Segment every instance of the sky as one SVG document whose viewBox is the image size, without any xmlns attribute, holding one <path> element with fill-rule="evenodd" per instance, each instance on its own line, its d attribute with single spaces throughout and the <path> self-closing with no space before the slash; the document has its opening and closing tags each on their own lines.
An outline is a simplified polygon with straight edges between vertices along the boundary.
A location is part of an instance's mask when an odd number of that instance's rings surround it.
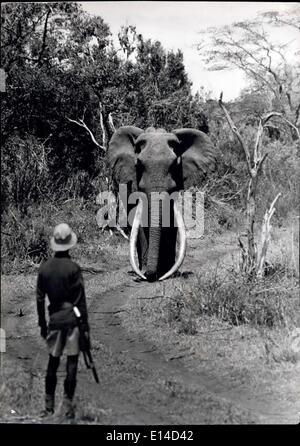
<svg viewBox="0 0 300 446">
<path fill-rule="evenodd" d="M 149 38 L 160 41 L 166 50 L 173 50 L 182 49 L 186 70 L 193 85 L 194 94 L 202 85 L 206 91 L 212 91 L 212 98 L 218 98 L 222 90 L 224 100 L 231 100 L 237 97 L 242 89 L 246 86 L 246 81 L 242 72 L 238 70 L 207 71 L 197 52 L 195 45 L 201 39 L 198 31 L 211 27 L 227 25 L 237 21 L 255 18 L 258 13 L 271 10 L 286 11 L 296 6 L 297 2 L 221 2 L 157 1 L 97 1 L 93 2 L 80 2 L 84 10 L 95 15 L 100 15 L 108 25 L 115 39 L 122 25 L 135 25 L 138 33 L 142 34 L 144 38 Z M 284 42 L 295 37 L 292 30 L 288 29 L 278 28 L 273 37 L 278 41 Z"/>
</svg>

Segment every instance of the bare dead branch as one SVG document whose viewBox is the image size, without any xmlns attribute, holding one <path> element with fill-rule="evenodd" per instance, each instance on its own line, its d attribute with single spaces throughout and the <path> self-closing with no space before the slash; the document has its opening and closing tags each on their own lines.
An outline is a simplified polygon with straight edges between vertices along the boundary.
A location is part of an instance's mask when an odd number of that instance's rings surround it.
<svg viewBox="0 0 300 446">
<path fill-rule="evenodd" d="M 1 234 L 3 234 L 11 237 L 14 235 L 1 230 Z"/>
<path fill-rule="evenodd" d="M 48 9 L 45 20 L 43 35 L 42 46 L 38 57 L 37 62 L 39 65 L 41 63 L 42 57 L 46 47 L 47 28 L 48 24 L 48 20 L 50 15 L 53 11 L 50 5 L 48 5 Z"/>
<path fill-rule="evenodd" d="M 299 132 L 298 128 L 284 117 L 283 117 L 282 113 L 272 111 L 263 117 L 261 119 L 259 123 L 254 151 L 254 165 L 256 169 L 257 174 L 258 174 L 261 168 L 263 163 L 268 155 L 268 153 L 265 153 L 262 157 L 260 151 L 260 146 L 262 135 L 268 121 L 273 117 L 279 117 L 296 131 L 299 140 L 300 138 Z"/>
<path fill-rule="evenodd" d="M 170 297 L 161 295 L 161 296 L 145 297 L 138 297 L 137 300 L 147 300 L 162 299 L 168 298 L 169 299 L 173 299 Z"/>
<path fill-rule="evenodd" d="M 288 120 L 286 118 L 282 117 L 283 121 L 285 122 L 292 127 L 295 131 L 299 140 L 300 140 L 300 136 L 299 129 L 293 124 Z"/>
<path fill-rule="evenodd" d="M 81 120 L 84 121 L 86 109 L 86 107 L 84 107 Z"/>
<path fill-rule="evenodd" d="M 239 235 L 238 240 L 240 249 L 245 253 L 246 253 L 246 251 L 243 243 Z"/>
<path fill-rule="evenodd" d="M 287 97 L 290 110 L 292 111 L 293 108 L 292 103 L 291 96 L 289 92 L 286 92 L 286 97 Z"/>
<path fill-rule="evenodd" d="M 255 169 L 256 169 L 256 175 L 258 174 L 263 164 L 263 163 L 268 155 L 268 153 L 263 154 L 262 156 L 261 149 L 261 140 L 263 133 L 263 132 L 266 127 L 267 122 L 274 116 L 278 116 L 282 117 L 282 114 L 277 112 L 270 112 L 265 116 L 261 118 L 259 124 L 256 139 L 254 150 L 254 157 L 253 157 Z"/>
<path fill-rule="evenodd" d="M 183 358 L 187 356 L 190 356 L 195 354 L 195 352 L 189 352 L 191 353 L 181 354 L 177 356 L 173 356 L 168 358 L 167 361 L 170 361 Z"/>
<path fill-rule="evenodd" d="M 272 85 L 267 79 L 266 77 L 259 73 L 259 71 L 251 66 L 250 64 L 245 62 L 245 58 L 243 58 L 240 54 L 236 53 L 235 54 L 237 60 L 231 60 L 230 63 L 235 66 L 245 71 L 248 75 L 252 75 L 254 79 L 259 80 L 264 84 L 268 86 L 268 87 L 273 93 L 276 98 L 280 101 L 280 99 L 275 88 Z"/>
<path fill-rule="evenodd" d="M 93 313 L 100 314 L 118 314 L 122 312 L 129 312 L 125 309 L 119 309 L 121 310 L 111 311 L 93 311 Z"/>
<path fill-rule="evenodd" d="M 269 60 L 269 64 L 265 65 L 261 60 L 256 57 L 255 56 L 253 52 L 249 51 L 246 47 L 241 45 L 235 40 L 231 38 L 231 43 L 232 44 L 228 43 L 227 44 L 238 48 L 250 57 L 258 66 L 262 67 L 265 71 L 270 73 L 273 77 L 276 83 L 278 84 L 279 82 L 277 74 L 273 71 L 271 67 L 272 61 L 270 54 L 270 48 L 266 48 L 262 46 L 260 46 L 261 49 L 265 49 L 267 53 L 267 56 Z M 248 29 L 248 31 L 253 33 L 254 32 L 250 30 L 252 29 Z"/>
<path fill-rule="evenodd" d="M 109 113 L 108 118 L 108 123 L 112 132 L 114 133 L 116 130 L 114 125 L 113 120 L 111 113 Z"/>
<path fill-rule="evenodd" d="M 223 102 L 223 92 L 221 92 L 219 100 L 219 105 L 223 111 L 231 129 L 238 139 L 243 150 L 245 154 L 248 171 L 249 175 L 252 177 L 253 174 L 251 166 L 250 155 L 249 151 L 242 138 L 237 128 L 231 118 Z"/>
<path fill-rule="evenodd" d="M 299 103 L 296 109 L 295 116 L 295 124 L 297 125 L 299 117 L 300 111 L 300 103 Z"/>
<path fill-rule="evenodd" d="M 43 147 L 46 143 L 53 135 L 51 132 L 47 138 L 45 138 L 45 139 L 42 143 Z"/>
<path fill-rule="evenodd" d="M 299 140 L 300 140 L 300 138 L 299 129 L 292 123 L 281 114 L 283 113 L 275 112 L 274 111 L 267 114 L 267 115 L 262 118 L 263 124 L 264 127 L 268 120 L 270 119 L 275 116 L 275 117 L 279 117 L 286 123 L 295 130 L 296 133 Z"/>
<path fill-rule="evenodd" d="M 277 112 L 273 111 L 271 112 L 266 115 L 262 117 L 261 122 L 262 120 L 262 125 L 265 126 L 266 124 L 273 116 L 282 117 L 282 113 Z"/>
<path fill-rule="evenodd" d="M 25 229 L 26 229 L 24 225 L 19 221 L 11 210 L 9 211 L 12 216 L 19 227 L 20 226 L 21 226 Z"/>
<path fill-rule="evenodd" d="M 79 119 L 79 121 L 74 120 L 67 117 L 66 118 L 67 120 L 78 125 L 79 126 L 85 129 L 89 134 L 94 144 L 101 149 L 101 150 L 106 151 L 106 148 L 98 143 L 95 138 L 93 134 L 89 128 L 87 126 L 82 119 Z"/>
<path fill-rule="evenodd" d="M 281 24 L 290 26 L 299 30 L 300 30 L 300 28 L 299 24 L 296 23 L 291 21 L 285 20 L 281 17 L 274 16 L 272 19 L 279 25 Z"/>
<path fill-rule="evenodd" d="M 228 198 L 224 198 L 223 200 L 225 203 L 230 201 L 232 200 L 242 192 L 245 187 L 245 185 L 243 186 L 235 193 L 229 197 Z"/>
<path fill-rule="evenodd" d="M 257 166 L 257 174 L 259 173 L 261 169 L 264 162 L 268 155 L 267 151 L 262 157 L 259 162 Z"/>
<path fill-rule="evenodd" d="M 81 266 L 81 270 L 84 272 L 90 273 L 93 274 L 103 273 L 106 271 L 103 269 L 99 269 L 94 267 L 88 266 L 83 266 L 85 265 Z"/>
<path fill-rule="evenodd" d="M 253 160 L 255 168 L 256 170 L 261 158 L 260 148 L 261 144 L 261 139 L 263 134 L 264 126 L 263 121 L 264 120 L 260 119 L 257 132 L 255 145 L 254 147 Z"/>
<path fill-rule="evenodd" d="M 261 236 L 261 245 L 260 252 L 258 256 L 257 265 L 257 277 L 263 278 L 265 265 L 266 255 L 270 238 L 271 225 L 270 221 L 275 211 L 275 204 L 278 199 L 281 195 L 279 192 L 271 204 L 269 210 L 267 210 L 264 216 L 262 227 Z"/>
<path fill-rule="evenodd" d="M 106 147 L 106 134 L 104 125 L 103 114 L 103 109 L 102 104 L 103 103 L 99 102 L 99 113 L 100 123 L 102 134 L 102 143 L 103 147 Z"/>
</svg>

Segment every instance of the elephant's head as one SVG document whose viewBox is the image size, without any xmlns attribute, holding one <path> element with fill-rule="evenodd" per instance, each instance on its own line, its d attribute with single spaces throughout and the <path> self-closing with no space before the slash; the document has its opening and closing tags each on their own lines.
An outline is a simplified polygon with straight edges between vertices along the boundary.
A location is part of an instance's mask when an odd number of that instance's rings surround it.
<svg viewBox="0 0 300 446">
<path fill-rule="evenodd" d="M 147 200 L 149 226 L 141 227 L 142 207 L 141 201 L 138 206 L 131 232 L 131 262 L 134 269 L 141 277 L 146 278 L 150 281 L 166 278 L 173 274 L 179 267 L 184 257 L 186 239 L 183 219 L 177 208 L 176 203 L 171 209 L 171 220 L 169 228 L 162 225 L 162 207 L 151 205 L 153 192 L 158 192 L 167 198 L 172 192 L 179 191 L 194 184 L 199 184 L 205 175 L 215 167 L 215 150 L 208 136 L 199 130 L 191 129 L 183 129 L 175 130 L 169 133 L 162 129 L 149 128 L 145 131 L 132 126 L 118 128 L 111 139 L 108 151 L 108 161 L 111 168 L 115 185 L 126 184 L 129 193 L 136 191 L 144 192 Z M 175 261 L 177 228 L 180 242 L 179 256 Z M 139 258 L 139 267 L 135 264 L 134 255 L 135 248 L 137 249 Z M 140 271 L 145 267 L 144 274 Z"/>
</svg>

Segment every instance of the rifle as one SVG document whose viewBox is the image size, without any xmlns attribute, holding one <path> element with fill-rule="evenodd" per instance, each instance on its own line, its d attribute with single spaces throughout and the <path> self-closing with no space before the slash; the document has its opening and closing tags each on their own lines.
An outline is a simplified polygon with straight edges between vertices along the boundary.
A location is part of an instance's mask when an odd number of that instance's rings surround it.
<svg viewBox="0 0 300 446">
<path fill-rule="evenodd" d="M 99 380 L 96 368 L 94 364 L 89 345 L 84 332 L 82 324 L 82 319 L 81 314 L 79 310 L 75 305 L 73 308 L 77 321 L 81 343 L 81 348 L 83 355 L 84 361 L 88 369 L 91 369 L 96 383 L 99 383 Z"/>
</svg>

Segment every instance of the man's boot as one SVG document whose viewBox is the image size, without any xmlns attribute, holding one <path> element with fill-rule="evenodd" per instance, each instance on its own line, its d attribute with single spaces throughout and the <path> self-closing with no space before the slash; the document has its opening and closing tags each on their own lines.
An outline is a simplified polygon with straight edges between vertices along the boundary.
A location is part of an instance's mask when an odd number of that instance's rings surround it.
<svg viewBox="0 0 300 446">
<path fill-rule="evenodd" d="M 55 400 L 55 396 L 54 395 L 46 394 L 45 397 L 45 408 L 43 412 L 42 413 L 42 417 L 46 417 L 52 415 L 53 415 L 54 411 Z"/>
<path fill-rule="evenodd" d="M 64 416 L 68 419 L 70 420 L 75 418 L 75 407 L 73 401 L 73 399 L 69 398 L 65 393 L 63 400 L 63 406 Z"/>
</svg>

